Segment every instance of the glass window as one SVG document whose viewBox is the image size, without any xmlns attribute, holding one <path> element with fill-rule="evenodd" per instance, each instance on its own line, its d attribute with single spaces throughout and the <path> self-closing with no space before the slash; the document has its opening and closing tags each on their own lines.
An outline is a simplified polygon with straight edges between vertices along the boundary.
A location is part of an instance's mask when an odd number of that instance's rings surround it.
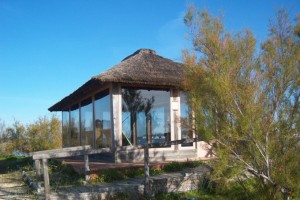
<svg viewBox="0 0 300 200">
<path fill-rule="evenodd" d="M 122 91 L 122 142 L 123 146 L 130 145 L 139 145 L 149 143 L 163 143 L 170 140 L 170 91 L 155 90 L 139 89 L 127 88 L 123 88 Z"/>
<path fill-rule="evenodd" d="M 111 109 L 110 103 L 110 99 L 109 90 L 105 90 L 105 91 L 99 93 L 95 95 L 95 100 L 94 104 L 95 108 L 95 121 L 96 141 L 96 148 L 99 148 L 110 147 L 112 143 L 111 130 L 111 116 L 110 107 Z"/>
<path fill-rule="evenodd" d="M 70 115 L 69 110 L 64 110 L 66 111 L 62 111 L 62 141 L 63 147 L 68 147 L 70 146 L 70 142 L 69 135 L 70 137 L 69 128 L 70 130 L 69 118 L 69 116 L 70 118 L 69 113 Z"/>
<path fill-rule="evenodd" d="M 192 140 L 193 138 L 193 133 L 190 126 L 190 109 L 187 102 L 186 96 L 185 94 L 181 92 L 180 95 L 180 109 L 181 127 L 181 138 L 183 139 Z M 191 143 L 187 143 L 180 145 L 183 146 L 193 146 L 193 142 L 189 142 Z"/>
<path fill-rule="evenodd" d="M 80 133 L 79 114 L 79 107 L 77 103 L 76 105 L 75 105 L 71 107 L 70 122 L 70 146 L 80 146 Z"/>
<path fill-rule="evenodd" d="M 82 141 L 82 145 L 91 145 L 92 148 L 93 146 L 93 113 L 92 98 L 89 98 L 84 101 L 81 102 L 81 129 Z"/>
</svg>

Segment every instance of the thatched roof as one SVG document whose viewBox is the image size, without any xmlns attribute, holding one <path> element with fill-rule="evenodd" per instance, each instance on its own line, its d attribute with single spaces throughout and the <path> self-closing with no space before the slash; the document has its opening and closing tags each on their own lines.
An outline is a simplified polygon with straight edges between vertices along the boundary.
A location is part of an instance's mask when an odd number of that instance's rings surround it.
<svg viewBox="0 0 300 200">
<path fill-rule="evenodd" d="M 106 83 L 121 83 L 133 85 L 138 86 L 138 85 L 149 86 L 160 86 L 172 88 L 180 88 L 182 84 L 183 76 L 183 65 L 180 63 L 162 57 L 156 54 L 156 52 L 150 49 L 140 49 L 131 55 L 122 60 L 122 62 L 116 65 L 110 69 L 98 75 L 93 77 L 87 82 L 71 94 L 63 99 L 59 102 L 49 108 L 49 111 L 60 111 L 74 103 L 75 103 L 82 97 L 96 89 L 100 86 Z"/>
</svg>

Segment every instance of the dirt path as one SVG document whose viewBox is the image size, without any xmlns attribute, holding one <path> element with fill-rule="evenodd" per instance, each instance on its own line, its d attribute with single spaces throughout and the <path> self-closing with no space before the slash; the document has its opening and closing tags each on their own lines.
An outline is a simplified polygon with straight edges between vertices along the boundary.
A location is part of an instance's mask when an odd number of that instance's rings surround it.
<svg viewBox="0 0 300 200">
<path fill-rule="evenodd" d="M 34 196 L 31 194 L 29 189 L 22 179 L 22 175 L 20 171 L 14 171 L 16 172 L 11 172 L 3 174 L 0 174 L 0 199 L 8 199 L 25 200 L 34 199 Z"/>
</svg>

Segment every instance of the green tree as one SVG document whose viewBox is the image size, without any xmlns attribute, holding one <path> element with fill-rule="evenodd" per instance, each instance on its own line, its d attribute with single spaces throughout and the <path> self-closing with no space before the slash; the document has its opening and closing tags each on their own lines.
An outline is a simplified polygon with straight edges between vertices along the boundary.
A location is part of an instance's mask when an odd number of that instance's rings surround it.
<svg viewBox="0 0 300 200">
<path fill-rule="evenodd" d="M 25 132 L 26 128 L 23 124 L 18 121 L 15 121 L 11 127 L 6 128 L 5 134 L 6 142 L 6 152 L 10 154 L 11 154 L 15 151 L 19 151 L 22 152 L 26 151 L 26 141 Z"/>
<path fill-rule="evenodd" d="M 6 136 L 5 127 L 5 123 L 0 117 L 0 143 L 5 142 Z"/>
<path fill-rule="evenodd" d="M 28 125 L 26 131 L 26 136 L 28 141 L 27 150 L 28 151 L 32 152 L 34 151 L 45 150 L 49 149 L 62 148 L 61 126 L 61 122 L 60 121 L 57 117 L 53 116 L 49 119 L 46 117 L 41 117 L 36 121 L 33 123 Z"/>
<path fill-rule="evenodd" d="M 283 10 L 279 11 L 274 22 L 270 26 L 268 39 L 261 46 L 261 51 L 257 51 L 257 45 L 252 33 L 248 30 L 235 34 L 226 32 L 220 18 L 214 17 L 207 12 L 199 11 L 196 7 L 190 6 L 184 20 L 189 29 L 194 49 L 183 51 L 183 57 L 186 68 L 186 78 L 185 83 L 189 104 L 193 108 L 195 128 L 200 137 L 213 146 L 218 159 L 213 166 L 214 170 L 213 177 L 225 187 L 226 182 L 235 181 L 241 183 L 246 192 L 244 194 L 250 198 L 253 191 L 258 192 L 260 199 L 274 199 L 287 198 L 291 196 L 300 196 L 300 172 L 299 168 L 300 160 L 300 134 L 299 130 L 300 122 L 299 98 L 300 94 L 300 57 L 299 30 L 300 23 L 299 16 L 293 24 L 289 19 L 287 13 Z M 252 180 L 252 187 L 244 186 L 245 180 Z"/>
<path fill-rule="evenodd" d="M 0 154 L 5 155 L 12 155 L 14 151 L 25 152 L 30 152 L 58 148 L 62 148 L 61 126 L 61 122 L 57 117 L 53 116 L 50 119 L 46 117 L 41 117 L 34 122 L 25 126 L 21 123 L 19 121 L 15 121 L 12 126 L 5 129 L 2 134 L 3 135 L 1 140 L 2 144 L 0 150 Z"/>
</svg>

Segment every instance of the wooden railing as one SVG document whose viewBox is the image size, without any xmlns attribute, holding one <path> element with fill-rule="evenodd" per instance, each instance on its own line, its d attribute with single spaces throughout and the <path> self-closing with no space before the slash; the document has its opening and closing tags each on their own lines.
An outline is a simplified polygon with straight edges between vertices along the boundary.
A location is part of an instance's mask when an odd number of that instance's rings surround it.
<svg viewBox="0 0 300 200">
<path fill-rule="evenodd" d="M 39 189 L 40 184 L 39 182 L 41 174 L 41 163 L 42 163 L 44 183 L 44 187 L 45 199 L 49 199 L 50 189 L 50 183 L 48 169 L 48 159 L 55 158 L 62 158 L 75 156 L 79 156 L 83 155 L 84 157 L 85 175 L 85 179 L 87 182 L 90 178 L 89 158 L 88 155 L 95 154 L 111 152 L 111 148 L 92 149 L 90 145 L 82 146 L 64 148 L 60 149 L 49 150 L 34 152 L 32 154 L 33 159 L 35 163 L 35 167 L 37 179 L 37 185 Z M 169 142 L 158 144 L 145 144 L 140 147 L 144 149 L 144 163 L 145 187 L 144 192 L 145 190 L 145 195 L 149 195 L 149 189 L 150 191 L 149 184 L 149 148 L 155 148 L 167 146 L 171 145 L 175 145 L 199 141 L 198 138 L 194 138 L 189 141 L 185 139 L 172 141 L 167 141 Z"/>
<path fill-rule="evenodd" d="M 39 185 L 40 186 L 39 180 L 41 175 L 41 162 L 43 169 L 44 187 L 45 199 L 49 199 L 50 189 L 50 183 L 48 169 L 48 159 L 55 158 L 62 158 L 75 156 L 79 156 L 83 155 L 84 157 L 85 175 L 85 179 L 86 181 L 90 179 L 89 159 L 89 155 L 93 154 L 97 154 L 107 152 L 111 152 L 110 148 L 92 149 L 90 145 L 85 145 L 87 146 L 81 146 L 64 148 L 60 149 L 49 150 L 34 152 L 32 154 L 33 159 L 35 163 L 35 167 L 37 179 L 37 185 L 40 189 Z"/>
</svg>

